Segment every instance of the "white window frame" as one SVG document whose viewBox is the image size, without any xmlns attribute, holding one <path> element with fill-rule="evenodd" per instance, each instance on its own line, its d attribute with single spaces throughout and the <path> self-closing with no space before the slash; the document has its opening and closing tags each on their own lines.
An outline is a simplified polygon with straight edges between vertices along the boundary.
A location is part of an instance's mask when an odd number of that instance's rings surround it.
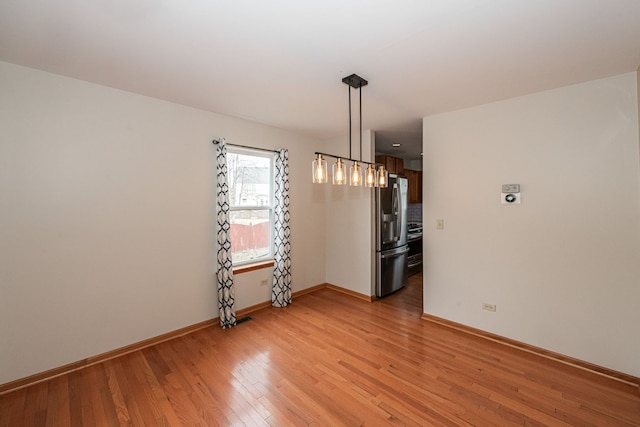
<svg viewBox="0 0 640 427">
<path fill-rule="evenodd" d="M 274 258 L 274 221 L 275 217 L 274 213 L 275 203 L 275 153 L 271 153 L 266 151 L 240 147 L 227 146 L 227 150 L 228 154 L 238 154 L 269 159 L 270 164 L 269 185 L 269 203 L 267 206 L 263 205 L 244 205 L 234 206 L 230 199 L 230 212 L 252 210 L 269 211 L 269 249 L 268 254 L 260 257 L 242 261 L 233 261 L 233 253 L 231 254 L 232 262 L 234 267 L 250 264 L 260 263 L 267 261 L 272 261 Z M 229 171 L 228 155 L 227 157 L 227 167 Z"/>
</svg>

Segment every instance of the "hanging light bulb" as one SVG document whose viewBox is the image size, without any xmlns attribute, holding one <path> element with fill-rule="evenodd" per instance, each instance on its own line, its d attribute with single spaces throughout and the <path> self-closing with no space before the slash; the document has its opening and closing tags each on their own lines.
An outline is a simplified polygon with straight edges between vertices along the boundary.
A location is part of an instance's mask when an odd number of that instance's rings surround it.
<svg viewBox="0 0 640 427">
<path fill-rule="evenodd" d="M 362 169 L 360 165 L 359 165 L 357 161 L 354 161 L 354 162 L 350 169 L 350 185 L 353 186 L 361 186 L 363 183 L 363 178 Z"/>
<path fill-rule="evenodd" d="M 373 166 L 373 165 L 369 164 L 367 167 L 365 175 L 365 186 L 368 187 L 375 187 L 377 182 L 376 181 L 376 171 Z"/>
<path fill-rule="evenodd" d="M 388 184 L 388 173 L 383 165 L 382 165 L 378 167 L 377 186 L 381 188 L 386 188 Z"/>
<path fill-rule="evenodd" d="M 342 185 L 346 184 L 346 170 L 345 165 L 341 158 L 338 158 L 336 163 L 334 163 L 332 167 L 333 173 L 333 185 Z"/>
<path fill-rule="evenodd" d="M 322 154 L 317 154 L 317 157 L 312 163 L 313 183 L 327 183 L 327 162 L 323 158 Z"/>
</svg>

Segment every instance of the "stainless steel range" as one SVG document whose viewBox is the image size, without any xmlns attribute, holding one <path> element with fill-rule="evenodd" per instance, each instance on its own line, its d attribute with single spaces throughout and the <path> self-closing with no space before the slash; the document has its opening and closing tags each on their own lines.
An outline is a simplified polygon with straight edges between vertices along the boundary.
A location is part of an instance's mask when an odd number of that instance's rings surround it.
<svg viewBox="0 0 640 427">
<path fill-rule="evenodd" d="M 423 228 L 421 223 L 408 223 L 407 241 L 409 249 L 408 256 L 408 274 L 411 275 L 422 271 L 422 234 Z"/>
</svg>

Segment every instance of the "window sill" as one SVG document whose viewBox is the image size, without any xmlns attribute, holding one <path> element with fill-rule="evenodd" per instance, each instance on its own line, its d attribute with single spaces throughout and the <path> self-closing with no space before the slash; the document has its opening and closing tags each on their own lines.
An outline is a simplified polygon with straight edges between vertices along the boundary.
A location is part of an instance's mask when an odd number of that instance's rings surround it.
<svg viewBox="0 0 640 427">
<path fill-rule="evenodd" d="M 267 260 L 269 261 L 264 261 L 250 264 L 246 264 L 235 267 L 233 267 L 233 274 L 235 275 L 244 273 L 261 269 L 269 268 L 274 266 L 274 260 Z"/>
</svg>

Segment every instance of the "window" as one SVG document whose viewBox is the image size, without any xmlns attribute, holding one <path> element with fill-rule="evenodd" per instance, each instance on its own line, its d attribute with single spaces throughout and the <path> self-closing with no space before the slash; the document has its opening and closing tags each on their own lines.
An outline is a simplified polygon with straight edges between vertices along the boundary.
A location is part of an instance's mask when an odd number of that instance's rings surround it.
<svg viewBox="0 0 640 427">
<path fill-rule="evenodd" d="M 231 239 L 231 256 L 234 265 L 267 260 L 273 258 L 273 216 L 274 194 L 274 154 L 253 150 L 228 147 L 227 159 L 230 211 Z"/>
</svg>

